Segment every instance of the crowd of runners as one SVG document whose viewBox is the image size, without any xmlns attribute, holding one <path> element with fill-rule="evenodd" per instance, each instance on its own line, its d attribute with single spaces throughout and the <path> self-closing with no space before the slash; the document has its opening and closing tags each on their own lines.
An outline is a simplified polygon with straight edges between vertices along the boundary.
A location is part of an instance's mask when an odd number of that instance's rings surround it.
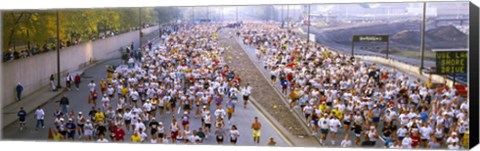
<svg viewBox="0 0 480 151">
<path fill-rule="evenodd" d="M 217 32 L 221 29 L 221 25 L 211 24 L 207 25 L 176 25 L 166 30 L 159 45 L 153 48 L 151 44 L 139 50 L 128 49 L 131 57 L 115 69 L 109 69 L 107 78 L 100 81 L 90 81 L 83 83 L 89 87 L 89 94 L 84 103 L 92 106 L 90 111 L 74 111 L 63 106 L 68 106 L 68 98 L 64 97 L 60 102 L 60 106 L 54 114 L 55 121 L 44 121 L 56 124 L 51 136 L 53 140 L 112 142 L 176 143 L 195 144 L 202 144 L 205 139 L 214 139 L 219 144 L 227 143 L 235 145 L 240 137 L 253 138 L 254 144 L 260 144 L 262 125 L 257 117 L 247 117 L 239 115 L 240 118 L 250 118 L 252 122 L 250 127 L 251 131 L 241 133 L 250 135 L 240 135 L 237 125 L 231 123 L 235 121 L 232 117 L 236 110 L 246 108 L 248 100 L 253 88 L 247 83 L 241 83 L 241 79 L 225 62 L 222 55 L 226 48 L 218 45 Z M 38 109 L 36 115 L 37 122 L 42 121 L 36 127 L 43 126 L 43 118 L 46 116 L 42 109 Z M 261 143 L 271 145 L 277 144 L 273 138 L 263 138 L 270 140 Z M 191 126 L 194 118 L 198 122 L 198 127 Z M 174 116 L 178 113 L 183 116 L 179 118 Z M 127 139 L 127 134 L 133 134 Z"/>
<path fill-rule="evenodd" d="M 469 105 L 468 100 L 457 95 L 455 88 L 445 87 L 435 87 L 431 81 L 423 81 L 401 73 L 393 69 L 356 60 L 347 54 L 335 53 L 317 43 L 311 42 L 307 43 L 299 32 L 281 28 L 277 25 L 272 23 L 247 23 L 240 28 L 235 35 L 246 45 L 256 47 L 256 57 L 270 73 L 271 82 L 278 87 L 287 96 L 292 111 L 299 108 L 303 114 L 314 135 L 319 135 L 322 145 L 334 145 L 340 143 L 341 147 L 374 146 L 378 139 L 384 140 L 386 148 L 444 148 L 455 149 L 468 148 L 468 126 L 469 120 L 468 113 Z M 335 135 L 342 130 L 344 134 L 353 134 L 353 139 L 350 135 L 340 136 Z M 335 142 L 337 137 L 341 137 L 342 142 Z M 330 137 L 330 142 L 325 141 Z"/>
<path fill-rule="evenodd" d="M 456 95 L 456 89 L 447 87 L 435 87 L 431 81 L 423 81 L 389 68 L 360 61 L 347 54 L 335 53 L 317 43 L 304 41 L 298 31 L 283 29 L 272 23 L 247 23 L 236 29 L 237 38 L 241 39 L 243 44 L 256 47 L 256 57 L 270 73 L 271 82 L 280 89 L 288 99 L 291 111 L 300 109 L 313 134 L 320 137 L 321 144 L 329 146 L 339 144 L 343 147 L 373 146 L 381 139 L 387 148 L 440 148 L 459 149 L 468 147 L 469 120 L 468 113 L 469 106 L 468 99 Z M 94 107 L 86 114 L 61 111 L 56 112 L 54 139 L 78 139 L 103 142 L 114 141 L 146 142 L 155 143 L 184 143 L 199 144 L 212 135 L 220 145 L 228 138 L 231 144 L 235 144 L 240 136 L 237 126 L 231 124 L 232 116 L 239 107 L 245 107 L 253 88 L 247 83 L 241 85 L 241 78 L 227 66 L 221 55 L 226 49 L 218 45 L 217 32 L 222 26 L 210 24 L 211 25 L 181 25 L 164 35 L 160 47 L 144 47 L 139 55 L 132 55 L 124 67 L 119 67 L 106 80 L 89 82 L 90 94 L 87 103 Z M 255 143 L 259 143 L 261 124 L 256 117 L 241 117 L 254 120 L 251 126 Z M 164 125 L 158 116 L 174 114 L 179 108 L 185 114 L 180 118 L 172 117 L 169 125 Z M 201 118 L 201 127 L 191 127 L 191 118 Z M 134 134 L 129 138 L 124 138 L 127 133 Z M 272 138 L 268 144 L 276 144 Z M 339 137 L 342 142 L 334 142 Z M 336 136 L 338 132 L 346 135 Z"/>
</svg>

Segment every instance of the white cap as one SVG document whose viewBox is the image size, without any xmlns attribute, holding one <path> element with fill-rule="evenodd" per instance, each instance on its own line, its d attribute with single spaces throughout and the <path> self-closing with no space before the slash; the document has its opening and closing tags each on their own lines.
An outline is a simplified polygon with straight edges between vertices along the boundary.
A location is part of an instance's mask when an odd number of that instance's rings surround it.
<svg viewBox="0 0 480 151">
<path fill-rule="evenodd" d="M 77 113 L 80 114 L 82 114 L 82 112 Z"/>
<path fill-rule="evenodd" d="M 163 123 L 161 122 L 157 123 L 160 125 L 163 125 Z"/>
</svg>

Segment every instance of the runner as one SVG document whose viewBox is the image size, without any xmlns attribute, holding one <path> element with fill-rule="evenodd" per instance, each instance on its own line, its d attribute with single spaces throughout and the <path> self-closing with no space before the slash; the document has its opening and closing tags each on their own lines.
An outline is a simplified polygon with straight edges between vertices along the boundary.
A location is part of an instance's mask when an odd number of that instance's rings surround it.
<svg viewBox="0 0 480 151">
<path fill-rule="evenodd" d="M 252 92 L 252 86 L 251 88 L 248 82 L 245 87 L 241 88 L 242 95 L 243 93 L 244 108 L 246 108 L 249 98 L 249 97 Z"/>
<path fill-rule="evenodd" d="M 92 123 L 91 123 L 89 119 L 87 119 L 84 127 L 85 131 L 85 141 L 91 141 L 93 138 L 93 132 L 94 128 Z"/>
<path fill-rule="evenodd" d="M 127 131 L 128 132 L 130 132 L 130 129 L 131 121 L 133 117 L 132 113 L 129 108 L 127 108 L 125 113 L 123 115 L 123 120 L 124 120 Z"/>
<path fill-rule="evenodd" d="M 215 132 L 216 140 L 217 144 L 223 144 L 224 138 L 225 133 L 226 135 L 225 129 L 224 131 L 223 126 L 220 122 L 219 124 L 216 124 L 216 128 Z"/>
<path fill-rule="evenodd" d="M 170 126 L 171 137 L 172 143 L 176 143 L 177 136 L 179 135 L 180 126 L 178 124 L 176 119 L 174 118 L 173 117 L 172 122 Z"/>
<path fill-rule="evenodd" d="M 74 123 L 73 119 L 70 118 L 68 121 L 69 122 L 65 124 L 65 126 L 67 133 L 67 140 L 69 139 L 73 141 L 75 138 L 75 133 L 77 129 L 77 125 Z"/>
<path fill-rule="evenodd" d="M 323 117 L 320 118 L 319 123 L 321 131 L 321 138 L 320 143 L 323 145 L 325 145 L 324 141 L 326 140 L 328 133 L 328 132 L 330 125 L 328 118 L 329 118 L 327 113 L 326 112 L 323 116 Z"/>
<path fill-rule="evenodd" d="M 20 107 L 20 111 L 17 113 L 17 115 L 19 118 L 19 122 L 20 129 L 22 132 L 25 127 L 26 129 L 26 118 L 27 114 L 25 110 L 24 111 L 23 107 Z"/>
<path fill-rule="evenodd" d="M 209 111 L 207 111 L 205 116 L 204 118 L 205 126 L 204 124 L 205 129 L 206 137 L 207 139 L 209 135 L 210 135 L 212 123 L 213 121 L 213 117 L 211 116 Z"/>
<path fill-rule="evenodd" d="M 352 147 L 352 142 L 349 137 L 349 135 L 345 135 L 345 139 L 344 140 L 343 139 L 341 143 L 341 147 L 346 148 Z"/>
<path fill-rule="evenodd" d="M 163 142 L 164 136 L 166 136 L 166 134 L 165 127 L 164 127 L 162 122 L 159 122 L 158 125 L 157 129 L 158 133 L 158 136 L 159 142 Z"/>
<path fill-rule="evenodd" d="M 233 100 L 230 99 L 230 101 L 229 99 L 226 105 L 227 111 L 227 116 L 229 123 L 228 121 L 229 125 L 231 123 L 231 119 L 234 112 L 234 105 Z"/>
<path fill-rule="evenodd" d="M 272 146 L 276 146 L 277 143 L 272 136 L 271 138 L 270 136 L 269 141 L 267 144 L 267 145 Z"/>
<path fill-rule="evenodd" d="M 259 144 L 260 142 L 260 135 L 261 135 L 260 131 L 262 124 L 259 122 L 258 117 L 255 117 L 251 127 L 253 130 L 253 139 L 254 143 Z"/>
<path fill-rule="evenodd" d="M 86 120 L 86 118 L 84 117 L 82 112 L 79 112 L 77 118 L 76 117 L 77 127 L 77 131 L 80 139 L 83 135 L 84 133 L 84 128 Z"/>
<path fill-rule="evenodd" d="M 236 125 L 232 125 L 230 132 L 230 140 L 231 144 L 235 145 L 237 143 L 239 136 L 240 138 L 240 133 L 237 128 Z"/>
<path fill-rule="evenodd" d="M 331 134 L 331 141 L 332 145 L 335 145 L 336 135 L 336 134 L 338 130 L 338 128 L 342 127 L 340 120 L 338 119 L 336 115 L 333 115 L 333 118 L 328 121 L 328 122 L 330 128 Z"/>
</svg>

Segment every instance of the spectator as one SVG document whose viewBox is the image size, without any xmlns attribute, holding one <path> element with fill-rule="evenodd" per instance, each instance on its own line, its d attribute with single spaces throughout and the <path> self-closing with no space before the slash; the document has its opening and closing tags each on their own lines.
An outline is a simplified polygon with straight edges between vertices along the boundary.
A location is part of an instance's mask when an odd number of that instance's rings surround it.
<svg viewBox="0 0 480 151">
<path fill-rule="evenodd" d="M 19 81 L 16 87 L 16 91 L 17 101 L 20 101 L 21 99 L 21 95 L 24 89 L 24 88 Z"/>
<path fill-rule="evenodd" d="M 81 80 L 81 78 L 79 74 L 76 74 L 74 81 L 75 85 L 77 91 L 79 91 L 79 87 Z"/>
<path fill-rule="evenodd" d="M 69 100 L 64 94 L 61 99 L 58 101 L 56 102 L 59 102 L 60 107 L 61 105 L 62 112 L 63 114 L 67 114 L 68 113 L 69 103 L 70 105 Z"/>
<path fill-rule="evenodd" d="M 57 86 L 55 84 L 55 79 L 53 74 L 51 74 L 50 79 L 50 84 L 53 92 L 54 90 L 54 92 L 57 91 Z"/>
</svg>

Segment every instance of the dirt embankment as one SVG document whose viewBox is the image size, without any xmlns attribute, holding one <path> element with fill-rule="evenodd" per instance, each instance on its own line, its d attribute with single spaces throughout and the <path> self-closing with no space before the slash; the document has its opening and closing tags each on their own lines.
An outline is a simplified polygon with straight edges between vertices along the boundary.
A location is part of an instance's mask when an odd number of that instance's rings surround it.
<svg viewBox="0 0 480 151">
<path fill-rule="evenodd" d="M 267 80 L 263 77 L 262 73 L 258 70 L 254 64 L 249 58 L 247 54 L 243 51 L 242 47 L 238 44 L 233 36 L 235 32 L 230 33 L 226 30 L 222 30 L 219 34 L 219 43 L 223 46 L 230 47 L 225 52 L 223 56 L 228 63 L 229 67 L 233 69 L 235 73 L 239 74 L 242 79 L 242 85 L 249 82 L 253 89 L 252 96 L 262 107 L 266 109 L 268 113 L 272 116 L 280 123 L 293 135 L 300 135 L 304 136 L 308 135 L 302 127 L 299 125 L 303 124 L 299 122 L 284 104 L 281 97 L 275 91 L 269 84 Z M 233 58 L 231 61 L 226 58 L 231 55 Z M 278 109 L 274 110 L 273 107 L 274 105 L 278 105 Z"/>
<path fill-rule="evenodd" d="M 391 47 L 406 48 L 411 48 L 415 50 L 420 47 L 421 41 L 421 23 L 417 21 L 412 21 L 408 22 L 403 22 L 388 24 L 379 24 L 368 26 L 355 27 L 338 29 L 332 30 L 325 30 L 324 34 L 333 41 L 339 44 L 346 45 L 351 45 L 351 41 L 352 35 L 389 35 L 390 37 Z M 434 28 L 428 29 L 425 34 L 425 46 L 427 50 L 434 49 L 464 48 L 468 47 L 467 46 L 468 35 L 465 34 L 452 25 L 442 26 Z"/>
</svg>

